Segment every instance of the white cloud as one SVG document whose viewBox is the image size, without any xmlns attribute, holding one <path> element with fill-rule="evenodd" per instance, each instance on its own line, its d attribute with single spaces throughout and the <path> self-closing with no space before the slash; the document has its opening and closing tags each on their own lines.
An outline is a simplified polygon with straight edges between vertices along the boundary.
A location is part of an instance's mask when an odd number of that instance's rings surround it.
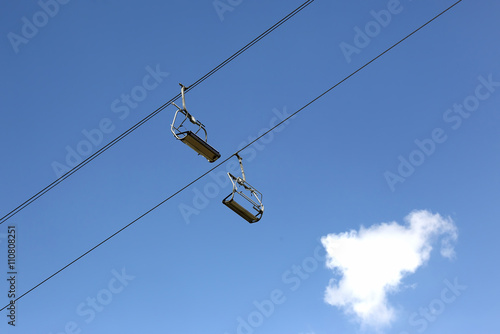
<svg viewBox="0 0 500 334">
<path fill-rule="evenodd" d="M 406 225 L 400 225 L 396 222 L 377 224 L 367 228 L 361 227 L 359 231 L 353 231 L 337 234 L 331 234 L 320 239 L 327 252 L 327 266 L 342 277 L 339 281 L 332 279 L 325 293 L 325 302 L 340 308 L 348 314 L 352 314 L 364 326 L 379 328 L 390 324 L 395 318 L 395 311 L 388 302 L 388 293 L 393 293 L 397 291 L 401 284 L 403 277 L 414 272 L 429 259 L 433 244 L 441 238 L 441 255 L 447 258 L 454 257 L 453 243 L 457 238 L 457 229 L 452 220 L 423 210 L 411 212 L 405 219 Z"/>
</svg>

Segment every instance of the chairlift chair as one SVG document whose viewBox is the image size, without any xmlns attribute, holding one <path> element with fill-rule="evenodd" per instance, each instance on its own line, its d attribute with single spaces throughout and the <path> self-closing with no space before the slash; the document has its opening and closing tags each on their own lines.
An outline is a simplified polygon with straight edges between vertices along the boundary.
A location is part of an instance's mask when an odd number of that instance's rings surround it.
<svg viewBox="0 0 500 334">
<path fill-rule="evenodd" d="M 232 193 L 223 199 L 223 203 L 232 210 L 250 223 L 256 223 L 262 218 L 264 207 L 262 203 L 262 194 L 250 185 L 246 180 L 241 158 L 237 153 L 236 155 L 239 161 L 242 174 L 242 177 L 237 177 L 228 172 L 228 175 L 233 185 Z M 244 199 L 243 205 L 236 202 L 235 198 Z M 253 214 L 250 210 L 254 212 Z"/>
<path fill-rule="evenodd" d="M 178 108 L 175 114 L 171 126 L 171 131 L 175 137 L 177 139 L 183 142 L 205 158 L 210 162 L 214 162 L 221 156 L 219 152 L 207 143 L 207 132 L 204 125 L 199 121 L 197 120 L 187 111 L 185 101 L 185 93 L 186 87 L 180 83 L 181 88 L 182 102 L 183 108 L 181 108 L 173 102 L 171 103 Z M 185 126 L 184 123 L 188 120 L 198 127 L 195 132 L 188 130 L 184 130 Z M 175 125 L 179 112 L 185 117 L 178 126 Z M 199 131 L 204 131 L 204 140 L 198 136 Z"/>
</svg>

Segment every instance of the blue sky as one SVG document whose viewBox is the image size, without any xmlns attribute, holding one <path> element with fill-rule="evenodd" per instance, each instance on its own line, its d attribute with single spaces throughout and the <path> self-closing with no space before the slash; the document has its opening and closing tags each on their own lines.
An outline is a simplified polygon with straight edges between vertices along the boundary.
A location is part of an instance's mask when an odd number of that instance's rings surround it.
<svg viewBox="0 0 500 334">
<path fill-rule="evenodd" d="M 500 172 L 499 143 L 500 78 L 498 36 L 500 3 L 492 1 L 475 2 L 464 0 L 451 10 L 241 153 L 248 182 L 263 193 L 265 211 L 261 221 L 251 226 L 220 202 L 232 190 L 225 173 L 235 166 L 226 163 L 17 302 L 15 329 L 2 310 L 1 333 L 267 333 L 498 333 L 498 270 L 492 258 L 497 252 Z M 2 111 L 1 116 L 0 212 L 2 216 L 60 176 L 53 166 L 67 165 L 87 157 L 180 92 L 178 84 L 189 85 L 304 2 L 300 1 L 219 1 L 217 11 L 213 1 L 43 1 L 37 2 L 5 2 L 0 5 Z M 424 0 L 334 2 L 318 0 L 186 95 L 187 109 L 207 127 L 209 142 L 226 158 L 454 3 Z M 175 110 L 172 105 L 0 227 L 3 277 L 7 278 L 7 226 L 17 226 L 17 292 L 22 294 L 214 166 L 172 136 L 169 129 Z M 7 280 L 2 280 L 0 297 L 3 306 L 9 302 Z"/>
</svg>

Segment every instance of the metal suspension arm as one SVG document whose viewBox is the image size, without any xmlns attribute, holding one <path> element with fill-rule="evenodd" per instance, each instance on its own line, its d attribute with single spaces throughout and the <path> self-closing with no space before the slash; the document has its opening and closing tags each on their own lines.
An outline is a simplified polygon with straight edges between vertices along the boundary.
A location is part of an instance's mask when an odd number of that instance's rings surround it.
<svg viewBox="0 0 500 334">
<path fill-rule="evenodd" d="M 243 181 L 246 181 L 246 179 L 243 166 L 242 163 L 242 158 L 238 155 L 240 154 L 236 153 L 236 157 L 238 158 L 242 174 L 242 177 Z"/>
<path fill-rule="evenodd" d="M 190 121 L 191 123 L 196 124 L 197 124 L 197 122 L 195 118 L 187 111 L 185 100 L 185 90 L 188 88 L 183 85 L 184 84 L 179 83 L 179 84 L 181 87 L 182 104 L 183 108 L 182 109 L 173 102 L 171 103 L 179 109 L 177 110 L 182 110 Z"/>
<path fill-rule="evenodd" d="M 180 87 L 181 85 L 181 89 L 182 101 L 183 109 L 187 111 L 186 105 L 185 102 L 185 91 L 186 87 L 183 84 L 179 83 Z"/>
</svg>

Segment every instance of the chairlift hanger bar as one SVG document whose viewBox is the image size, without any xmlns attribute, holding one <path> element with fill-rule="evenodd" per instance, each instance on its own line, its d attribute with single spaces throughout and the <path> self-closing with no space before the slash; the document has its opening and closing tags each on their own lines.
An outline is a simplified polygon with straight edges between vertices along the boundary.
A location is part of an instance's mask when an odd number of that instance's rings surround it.
<svg viewBox="0 0 500 334">
<path fill-rule="evenodd" d="M 235 153 L 235 156 L 238 158 L 241 170 L 243 181 L 246 181 L 246 179 L 243 166 L 242 161 L 242 159 L 238 153 L 239 152 Z"/>
<path fill-rule="evenodd" d="M 187 89 L 188 88 L 181 83 L 178 84 L 181 86 L 181 95 L 183 108 L 181 108 L 174 103 L 176 102 L 172 102 L 172 106 L 173 105 L 179 109 L 184 111 L 189 120 L 194 124 L 196 124 L 197 121 L 196 120 L 187 110 L 185 100 L 185 92 Z"/>
</svg>

